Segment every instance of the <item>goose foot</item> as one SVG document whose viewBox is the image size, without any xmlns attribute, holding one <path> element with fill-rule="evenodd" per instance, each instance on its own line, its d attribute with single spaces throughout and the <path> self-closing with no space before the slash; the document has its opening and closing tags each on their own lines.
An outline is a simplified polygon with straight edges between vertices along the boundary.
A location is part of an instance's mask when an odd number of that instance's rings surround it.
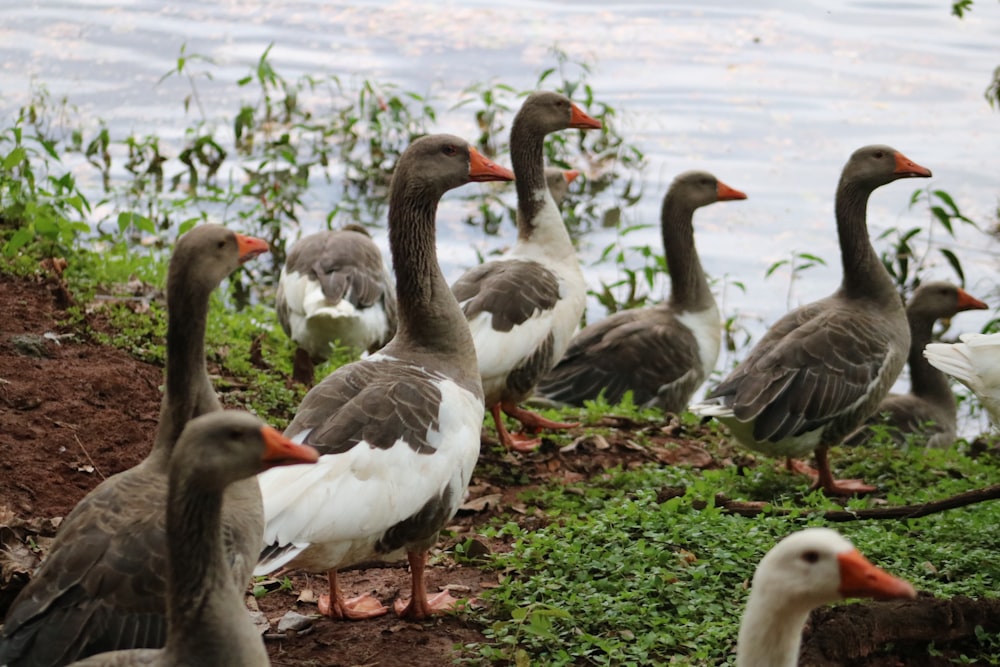
<svg viewBox="0 0 1000 667">
<path fill-rule="evenodd" d="M 786 469 L 790 472 L 808 476 L 815 480 L 819 475 L 818 471 L 803 461 L 789 457 L 787 457 L 785 465 Z"/>
<path fill-rule="evenodd" d="M 411 597 L 408 602 L 398 599 L 394 604 L 394 609 L 399 617 L 413 620 L 423 620 L 434 614 L 453 609 L 461 602 L 453 597 L 446 590 L 431 597 L 427 596 L 424 574 L 427 555 L 427 551 L 413 552 L 407 552 L 411 575 Z"/>
<path fill-rule="evenodd" d="M 864 483 L 864 481 L 859 479 L 831 479 L 828 484 L 820 484 L 818 480 L 812 486 L 809 490 L 814 490 L 820 487 L 827 495 L 836 496 L 848 496 L 861 495 L 876 491 L 877 487 Z"/>
<path fill-rule="evenodd" d="M 526 429 L 534 431 L 542 429 L 566 429 L 578 427 L 582 424 L 578 422 L 559 422 L 548 419 L 532 411 L 522 408 L 515 404 L 511 403 L 501 403 L 501 407 L 504 412 L 511 417 L 518 420 Z"/>
<path fill-rule="evenodd" d="M 528 437 L 522 434 L 511 434 L 505 427 L 501 413 L 501 404 L 498 403 L 490 408 L 491 413 L 493 417 L 499 439 L 501 443 L 506 449 L 525 453 L 533 451 L 541 445 L 541 439 Z"/>
<path fill-rule="evenodd" d="M 415 620 L 423 620 L 434 614 L 438 614 L 453 610 L 461 605 L 461 601 L 455 598 L 446 590 L 433 596 L 424 598 L 422 602 L 413 597 L 408 602 L 398 598 L 394 604 L 394 610 L 399 617 Z"/>
<path fill-rule="evenodd" d="M 322 614 L 335 619 L 348 620 L 361 620 L 377 617 L 388 613 L 388 608 L 382 605 L 379 600 L 370 594 L 366 594 L 349 599 L 345 599 L 337 581 L 336 570 L 330 570 L 328 574 L 330 589 L 330 595 L 321 595 L 318 601 L 318 611 Z"/>
<path fill-rule="evenodd" d="M 815 450 L 817 469 L 817 477 L 810 490 L 821 489 L 828 495 L 839 496 L 851 496 L 875 491 L 876 487 L 869 485 L 858 479 L 834 479 L 828 460 L 828 446 L 822 445 Z"/>
</svg>

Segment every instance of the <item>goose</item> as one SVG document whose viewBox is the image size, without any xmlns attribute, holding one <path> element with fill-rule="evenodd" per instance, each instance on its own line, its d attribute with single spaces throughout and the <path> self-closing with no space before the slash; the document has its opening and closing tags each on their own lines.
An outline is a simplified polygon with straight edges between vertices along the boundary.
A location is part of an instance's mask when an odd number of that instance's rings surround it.
<svg viewBox="0 0 1000 667">
<path fill-rule="evenodd" d="M 740 627 L 737 644 L 737 667 L 795 667 L 798 663 L 801 635 L 811 610 L 822 605 L 850 597 L 866 597 L 880 600 L 916 598 L 916 591 L 909 582 L 895 577 L 872 564 L 845 538 L 835 531 L 827 528 L 808 528 L 792 534 L 779 541 L 760 561 L 753 577 L 750 593 Z"/>
<path fill-rule="evenodd" d="M 335 618 L 360 619 L 387 613 L 387 609 L 369 595 L 347 601 L 338 586 L 336 569 L 376 558 L 392 560 L 405 553 L 411 569 L 412 595 L 409 604 L 399 599 L 395 605 L 398 615 L 419 620 L 456 603 L 446 592 L 428 599 L 424 577 L 427 552 L 463 500 L 479 452 L 484 406 L 473 341 L 464 317 L 439 268 L 435 247 L 435 215 L 438 201 L 446 191 L 472 181 L 512 180 L 514 174 L 484 158 L 463 140 L 452 135 L 432 135 L 414 141 L 399 159 L 391 182 L 389 208 L 389 241 L 396 277 L 399 319 L 396 336 L 376 354 L 337 369 L 309 391 L 284 435 L 317 448 L 321 458 L 316 466 L 270 470 L 259 476 L 265 509 L 265 545 L 255 573 L 262 576 L 283 567 L 328 572 L 330 595 L 319 599 L 320 612 Z"/>
<path fill-rule="evenodd" d="M 577 170 L 565 170 L 553 167 L 546 167 L 544 172 L 546 184 L 557 206 L 560 206 L 568 194 L 570 185 L 581 173 Z"/>
<path fill-rule="evenodd" d="M 939 319 L 950 319 L 961 311 L 989 308 L 986 304 L 955 285 L 941 280 L 922 284 L 915 290 L 906 308 L 911 337 L 908 361 L 912 390 L 906 394 L 889 394 L 879 405 L 875 413 L 864 426 L 846 439 L 846 445 L 863 445 L 873 436 L 869 425 L 889 425 L 892 438 L 899 445 L 905 444 L 908 434 L 918 435 L 931 447 L 947 447 L 955 441 L 956 435 L 957 406 L 947 376 L 932 366 L 924 356 L 924 348 L 931 342 L 934 323 Z"/>
<path fill-rule="evenodd" d="M 314 380 L 314 365 L 328 360 L 336 343 L 360 351 L 374 352 L 391 339 L 396 327 L 395 288 L 380 251 L 364 227 L 351 224 L 339 230 L 326 230 L 303 237 L 291 249 L 281 272 L 275 298 L 279 322 L 283 330 L 296 344 L 293 379 L 303 384 L 312 385 Z"/>
<path fill-rule="evenodd" d="M 551 132 L 572 128 L 597 129 L 602 125 L 561 94 L 544 91 L 529 94 L 513 121 L 510 140 L 512 167 L 516 175 L 518 240 L 503 256 L 468 270 L 451 286 L 471 327 L 484 389 L 486 407 L 490 410 L 502 445 L 508 448 L 527 452 L 537 447 L 541 440 L 510 434 L 503 423 L 501 411 L 521 422 L 527 428 L 570 428 L 577 424 L 555 422 L 517 405 L 531 393 L 537 382 L 562 356 L 585 308 L 586 285 L 571 238 L 545 181 L 543 153 L 545 136 Z"/>
<path fill-rule="evenodd" d="M 165 639 L 165 507 L 168 460 L 182 429 L 192 417 L 221 409 L 207 373 L 203 346 L 210 293 L 245 261 L 268 250 L 265 241 L 235 233 L 219 225 L 207 224 L 193 228 L 178 240 L 168 268 L 167 289 L 166 385 L 155 440 L 148 456 L 134 467 L 106 479 L 81 500 L 61 524 L 50 550 L 30 581 L 10 606 L 0 637 L 0 666 L 35 667 L 62 665 L 97 652 L 119 649 L 162 646 Z M 246 585 L 262 538 L 261 500 L 255 480 L 248 479 L 228 487 L 224 511 L 225 541 L 234 583 Z"/>
<path fill-rule="evenodd" d="M 586 327 L 574 336 L 563 358 L 539 383 L 537 393 L 548 399 L 578 407 L 602 394 L 609 403 L 618 404 L 629 390 L 636 404 L 678 414 L 685 409 L 691 396 L 710 374 L 717 360 L 721 341 L 721 318 L 695 249 L 692 220 L 695 209 L 719 201 L 746 199 L 746 195 L 702 171 L 688 171 L 676 177 L 664 197 L 661 212 L 661 231 L 670 273 L 671 291 L 668 299 L 649 308 L 620 311 Z"/>
<path fill-rule="evenodd" d="M 994 426 L 1000 425 L 1000 334 L 987 334 L 969 333 L 960 336 L 960 342 L 951 344 L 941 343 L 928 344 L 923 353 L 931 365 L 953 377 L 973 391 L 986 409 Z"/>
<path fill-rule="evenodd" d="M 744 360 L 702 402 L 690 407 L 693 413 L 719 418 L 742 445 L 768 455 L 788 457 L 788 466 L 809 473 L 808 468 L 791 460 L 814 451 L 817 465 L 815 486 L 832 495 L 848 495 L 875 490 L 860 480 L 834 480 L 828 460 L 828 449 L 841 441 L 871 415 L 888 392 L 905 363 L 911 341 L 902 300 L 868 237 L 866 215 L 868 198 L 876 188 L 902 178 L 931 176 L 931 172 L 888 146 L 872 145 L 857 149 L 845 164 L 835 197 L 835 209 L 844 277 L 838 290 L 830 296 L 792 311 L 773 324 Z"/>
<path fill-rule="evenodd" d="M 188 422 L 176 444 L 168 465 L 168 492 L 166 500 L 167 638 L 163 649 L 136 649 L 101 653 L 72 664 L 78 667 L 170 667 L 181 665 L 223 667 L 264 667 L 270 664 L 259 631 L 254 627 L 243 601 L 247 581 L 238 587 L 233 579 L 222 535 L 223 492 L 228 486 L 272 467 L 316 462 L 318 455 L 314 448 L 294 443 L 249 413 L 228 410 L 205 414 Z"/>
</svg>

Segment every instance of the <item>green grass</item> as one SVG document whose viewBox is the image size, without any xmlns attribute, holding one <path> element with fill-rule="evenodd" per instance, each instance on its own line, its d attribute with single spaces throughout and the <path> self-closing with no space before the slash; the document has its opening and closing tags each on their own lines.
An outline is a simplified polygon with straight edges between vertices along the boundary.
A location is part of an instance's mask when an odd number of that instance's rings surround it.
<svg viewBox="0 0 1000 667">
<path fill-rule="evenodd" d="M 572 487 L 552 487 L 524 499 L 544 512 L 551 521 L 542 529 L 525 533 L 513 521 L 484 530 L 486 537 L 515 537 L 513 552 L 493 556 L 490 566 L 502 573 L 502 585 L 486 594 L 487 644 L 465 647 L 471 663 L 570 665 L 732 665 L 738 625 L 747 594 L 746 586 L 760 557 L 782 536 L 809 525 L 831 525 L 852 540 L 874 562 L 938 596 L 994 594 L 1000 570 L 996 557 L 1000 536 L 993 528 L 1000 519 L 1000 504 L 986 503 L 907 521 L 865 521 L 831 524 L 819 517 L 819 511 L 841 507 L 820 494 L 802 494 L 802 481 L 763 461 L 746 477 L 735 467 L 706 471 L 653 465 L 632 471 L 612 471 L 608 477 Z M 944 451 L 901 450 L 881 443 L 868 450 L 836 451 L 834 461 L 844 474 L 867 475 L 890 487 L 892 504 L 924 502 L 990 484 L 995 477 L 995 461 L 969 459 L 960 449 Z M 716 492 L 740 498 L 760 495 L 760 487 L 767 488 L 776 504 L 802 509 L 797 517 L 762 515 L 750 519 L 727 514 L 710 503 Z M 659 503 L 656 492 L 663 487 L 684 487 L 687 494 Z M 997 657 L 997 640 L 983 641 L 980 661 Z M 855 499 L 850 507 L 881 506 L 876 499 Z"/>
</svg>

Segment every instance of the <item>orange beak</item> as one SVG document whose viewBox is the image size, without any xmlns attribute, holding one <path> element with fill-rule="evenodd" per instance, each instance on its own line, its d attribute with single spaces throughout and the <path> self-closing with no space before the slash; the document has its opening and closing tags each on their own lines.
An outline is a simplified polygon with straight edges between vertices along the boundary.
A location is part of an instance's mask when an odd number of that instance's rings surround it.
<svg viewBox="0 0 1000 667">
<path fill-rule="evenodd" d="M 581 173 L 577 170 L 566 170 L 562 172 L 567 184 L 568 184 L 573 182 Z"/>
<path fill-rule="evenodd" d="M 961 311 L 976 309 L 987 309 L 990 307 L 985 303 L 972 296 L 960 287 L 958 290 L 958 310 Z"/>
<path fill-rule="evenodd" d="M 902 177 L 932 177 L 932 171 L 912 161 L 901 153 L 897 152 L 895 156 L 896 167 L 894 173 Z"/>
<path fill-rule="evenodd" d="M 909 582 L 895 577 L 869 562 L 857 549 L 838 555 L 841 580 L 839 591 L 844 597 L 868 597 L 877 600 L 885 600 L 907 598 L 916 598 L 916 592 L 914 588 Z"/>
<path fill-rule="evenodd" d="M 570 127 L 578 129 L 599 129 L 603 126 L 600 121 L 592 117 L 586 113 L 575 104 L 571 103 L 571 110 Z"/>
<path fill-rule="evenodd" d="M 747 198 L 747 195 L 741 191 L 735 189 L 721 182 L 717 182 L 717 198 L 719 201 L 734 200 L 742 200 Z"/>
<path fill-rule="evenodd" d="M 310 446 L 298 444 L 287 438 L 275 429 L 269 426 L 262 426 L 261 433 L 265 443 L 265 450 L 262 460 L 265 469 L 279 466 L 306 463 L 315 463 L 319 457 L 317 450 Z"/>
<path fill-rule="evenodd" d="M 470 181 L 478 182 L 491 181 L 514 181 L 514 175 L 512 171 L 494 163 L 470 146 L 469 148 L 470 158 L 470 162 L 469 175 Z"/>
<path fill-rule="evenodd" d="M 254 237 L 238 234 L 235 234 L 237 241 L 239 253 L 239 259 L 241 264 L 257 256 L 269 251 L 269 246 L 264 240 Z"/>
</svg>

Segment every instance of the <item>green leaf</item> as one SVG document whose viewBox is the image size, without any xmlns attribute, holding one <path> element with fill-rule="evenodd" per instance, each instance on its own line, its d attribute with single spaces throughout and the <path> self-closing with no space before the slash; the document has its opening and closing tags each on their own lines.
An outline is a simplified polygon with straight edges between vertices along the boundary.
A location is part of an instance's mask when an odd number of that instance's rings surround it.
<svg viewBox="0 0 1000 667">
<path fill-rule="evenodd" d="M 13 149 L 4 159 L 2 164 L 4 171 L 11 171 L 15 167 L 25 161 L 27 154 L 26 150 L 23 147 L 19 146 Z"/>
<path fill-rule="evenodd" d="M 958 257 L 949 249 L 941 248 L 940 252 L 946 259 L 960 279 L 960 284 L 964 286 L 965 282 L 965 275 Z"/>
</svg>

